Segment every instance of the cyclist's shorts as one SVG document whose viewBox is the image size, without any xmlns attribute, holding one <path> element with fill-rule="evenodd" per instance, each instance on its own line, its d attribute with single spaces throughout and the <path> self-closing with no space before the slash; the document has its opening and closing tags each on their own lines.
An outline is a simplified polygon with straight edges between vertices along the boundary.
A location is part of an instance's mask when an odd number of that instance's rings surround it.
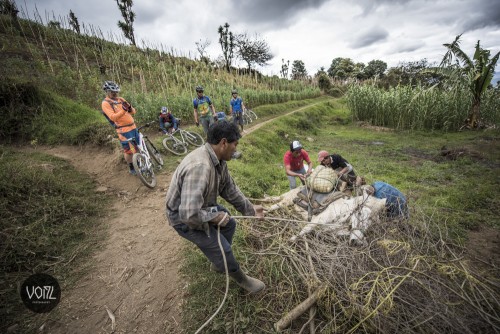
<svg viewBox="0 0 500 334">
<path fill-rule="evenodd" d="M 237 113 L 233 113 L 233 122 L 234 124 L 238 124 L 243 125 L 243 120 L 242 113 L 240 112 L 235 112 Z"/>
<path fill-rule="evenodd" d="M 137 129 L 133 129 L 133 130 L 123 133 L 117 135 L 120 141 L 124 151 L 124 153 L 128 154 L 132 154 L 133 153 L 131 150 L 129 143 L 127 139 L 135 137 L 136 143 L 139 143 L 139 133 Z M 136 153 L 138 151 L 137 146 L 135 149 Z"/>
</svg>

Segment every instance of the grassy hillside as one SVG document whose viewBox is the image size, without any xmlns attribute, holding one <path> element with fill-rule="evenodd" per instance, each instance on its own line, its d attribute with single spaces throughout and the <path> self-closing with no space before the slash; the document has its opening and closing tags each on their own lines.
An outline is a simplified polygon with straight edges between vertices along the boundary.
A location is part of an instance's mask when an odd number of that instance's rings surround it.
<svg viewBox="0 0 500 334">
<path fill-rule="evenodd" d="M 77 107 L 68 101 L 72 101 L 83 107 L 98 110 L 104 94 L 101 88 L 104 80 L 115 80 L 122 88 L 121 94 L 139 110 L 136 119 L 140 122 L 155 119 L 162 105 L 168 105 L 177 117 L 181 117 L 187 121 L 192 119 L 192 100 L 195 96 L 194 87 L 199 84 L 205 86 L 205 93 L 212 98 L 218 111 L 229 109 L 230 92 L 234 88 L 238 89 L 246 104 L 251 107 L 320 96 L 319 89 L 301 81 L 292 81 L 255 74 L 245 75 L 237 71 L 230 73 L 202 62 L 174 55 L 172 51 L 139 48 L 110 42 L 104 39 L 100 31 L 92 31 L 90 35 L 79 35 L 67 29 L 48 27 L 33 21 L 21 20 L 16 26 L 8 16 L 0 15 L 0 40 L 2 47 L 0 54 L 0 74 L 3 79 L 0 85 L 1 96 L 0 108 L 13 118 L 3 119 L 2 133 L 7 130 L 6 125 L 18 122 L 29 123 L 35 113 L 52 113 L 51 120 L 58 119 L 60 110 Z M 22 104 L 17 104 L 19 95 L 23 96 L 26 90 L 39 98 L 23 98 Z M 85 122 L 81 119 L 72 126 L 79 126 L 81 132 Z M 24 138 L 31 134 L 26 132 L 18 136 Z M 89 116 L 89 123 L 93 123 L 96 117 Z"/>
</svg>

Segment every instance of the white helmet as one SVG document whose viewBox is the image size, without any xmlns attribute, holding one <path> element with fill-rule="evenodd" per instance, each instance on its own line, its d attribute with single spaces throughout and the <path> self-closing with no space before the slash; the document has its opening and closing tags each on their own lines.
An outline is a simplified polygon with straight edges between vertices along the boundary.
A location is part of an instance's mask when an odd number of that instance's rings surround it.
<svg viewBox="0 0 500 334">
<path fill-rule="evenodd" d="M 120 87 L 115 82 L 111 81 L 105 81 L 103 86 L 102 89 L 107 92 L 109 91 L 114 92 L 120 92 Z"/>
</svg>

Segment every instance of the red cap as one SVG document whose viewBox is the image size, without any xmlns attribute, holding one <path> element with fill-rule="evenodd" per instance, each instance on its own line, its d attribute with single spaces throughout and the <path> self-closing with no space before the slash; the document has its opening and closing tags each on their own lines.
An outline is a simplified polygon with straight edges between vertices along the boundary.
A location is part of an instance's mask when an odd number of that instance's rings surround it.
<svg viewBox="0 0 500 334">
<path fill-rule="evenodd" d="M 323 159 L 329 156 L 329 153 L 328 152 L 323 150 L 318 153 L 318 162 L 322 163 Z"/>
</svg>

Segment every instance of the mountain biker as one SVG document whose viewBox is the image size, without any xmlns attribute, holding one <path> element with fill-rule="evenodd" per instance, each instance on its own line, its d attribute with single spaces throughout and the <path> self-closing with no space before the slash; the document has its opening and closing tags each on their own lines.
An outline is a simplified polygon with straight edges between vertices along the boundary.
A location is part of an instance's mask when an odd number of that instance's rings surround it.
<svg viewBox="0 0 500 334">
<path fill-rule="evenodd" d="M 293 141 L 290 145 L 290 150 L 286 152 L 283 159 L 285 167 L 286 174 L 289 180 L 290 190 L 296 188 L 296 177 L 299 177 L 302 183 L 305 184 L 305 180 L 312 172 L 312 163 L 308 154 L 303 148 L 299 141 Z M 308 168 L 307 173 L 305 169 L 304 161 L 306 161 Z"/>
<path fill-rule="evenodd" d="M 239 124 L 241 128 L 241 131 L 244 132 L 243 127 L 243 111 L 246 109 L 244 105 L 243 101 L 241 97 L 238 97 L 238 93 L 237 90 L 232 90 L 232 97 L 230 101 L 230 113 L 232 114 L 233 118 L 233 123 L 235 124 Z"/>
<path fill-rule="evenodd" d="M 197 86 L 196 88 L 197 98 L 193 99 L 194 113 L 194 119 L 197 126 L 201 123 L 202 124 L 205 135 L 207 135 L 209 127 L 217 118 L 215 108 L 212 102 L 209 97 L 204 95 L 204 90 L 202 86 Z M 212 112 L 210 115 L 210 108 Z"/>
<path fill-rule="evenodd" d="M 163 106 L 162 108 L 161 106 L 161 112 L 159 116 L 159 121 L 160 127 L 162 131 L 164 134 L 171 133 L 176 131 L 178 127 L 178 123 L 176 118 L 175 118 L 171 112 L 167 107 Z"/>
<path fill-rule="evenodd" d="M 102 87 L 102 89 L 107 93 L 101 105 L 102 111 L 107 118 L 114 126 L 124 151 L 124 157 L 129 166 L 129 174 L 136 175 L 132 162 L 133 151 L 130 143 L 126 140 L 130 138 L 135 138 L 137 144 L 139 141 L 139 132 L 137 131 L 133 116 L 131 116 L 136 114 L 136 109 L 131 106 L 126 100 L 118 96 L 120 89 L 119 85 L 112 81 L 105 81 Z M 138 150 L 136 145 L 134 151 Z"/>
<path fill-rule="evenodd" d="M 225 268 L 223 255 L 219 246 L 217 230 L 219 225 L 221 242 L 224 250 L 229 276 L 233 278 L 239 286 L 252 293 L 257 292 L 265 288 L 265 284 L 260 280 L 247 276 L 242 270 L 232 251 L 232 242 L 236 227 L 236 220 L 230 216 L 225 208 L 217 203 L 218 195 L 229 203 L 238 211 L 245 215 L 258 217 L 261 221 L 264 217 L 263 207 L 259 205 L 253 205 L 241 192 L 230 175 L 227 164 L 235 151 L 241 136 L 237 126 L 229 122 L 217 122 L 209 128 L 207 143 L 188 154 L 182 161 L 174 172 L 169 188 L 166 194 L 166 216 L 170 225 L 176 230 L 179 235 L 197 245 L 212 264 L 211 269 L 223 273 Z"/>
<path fill-rule="evenodd" d="M 338 154 L 334 154 L 330 155 L 328 152 L 323 150 L 318 153 L 318 162 L 325 166 L 330 167 L 335 170 L 340 180 L 346 182 L 350 186 L 356 184 L 356 180 L 357 178 L 352 166 L 342 156 Z"/>
</svg>

